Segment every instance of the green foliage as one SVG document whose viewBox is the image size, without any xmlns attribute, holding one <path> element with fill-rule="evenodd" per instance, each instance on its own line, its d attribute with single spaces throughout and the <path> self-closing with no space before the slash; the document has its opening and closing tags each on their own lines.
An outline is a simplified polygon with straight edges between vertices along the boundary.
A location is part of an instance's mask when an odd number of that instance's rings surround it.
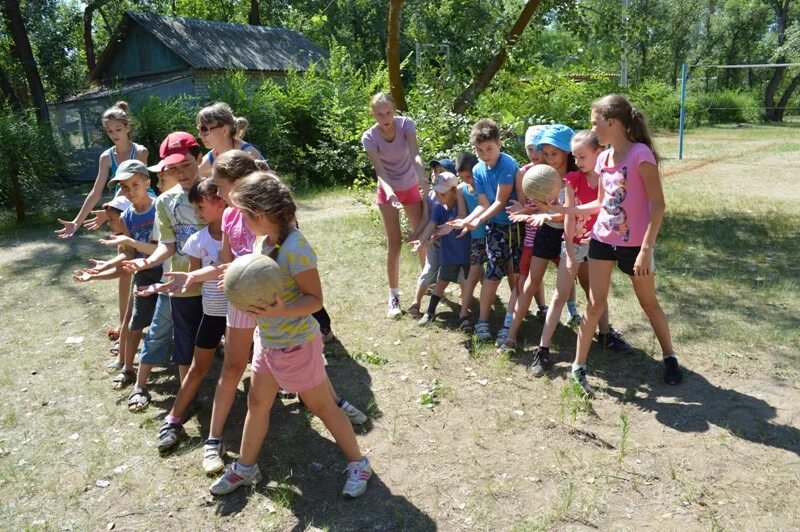
<svg viewBox="0 0 800 532">
<path fill-rule="evenodd" d="M 658 129 L 677 130 L 679 126 L 680 106 L 680 90 L 674 88 L 666 82 L 653 79 L 649 79 L 630 88 L 627 94 L 632 104 L 642 110 L 647 118 L 651 128 Z M 698 120 L 694 111 L 694 101 L 687 103 L 687 120 Z"/>
<path fill-rule="evenodd" d="M 763 120 L 764 116 L 764 108 L 755 93 L 732 90 L 720 90 L 713 92 L 701 92 L 693 96 L 699 123 L 709 124 L 755 122 Z"/>
<path fill-rule="evenodd" d="M 193 132 L 196 128 L 195 118 L 196 104 L 194 98 L 182 97 L 171 99 L 160 99 L 154 95 L 145 100 L 131 102 L 131 111 L 135 119 L 132 137 L 136 142 L 144 145 L 148 148 L 152 160 L 157 161 L 160 145 L 163 139 L 172 131 L 182 131 Z"/>
<path fill-rule="evenodd" d="M 441 383 L 438 379 L 434 379 L 429 388 L 423 391 L 420 395 L 418 402 L 420 405 L 426 408 L 431 409 L 440 403 Z"/>
</svg>

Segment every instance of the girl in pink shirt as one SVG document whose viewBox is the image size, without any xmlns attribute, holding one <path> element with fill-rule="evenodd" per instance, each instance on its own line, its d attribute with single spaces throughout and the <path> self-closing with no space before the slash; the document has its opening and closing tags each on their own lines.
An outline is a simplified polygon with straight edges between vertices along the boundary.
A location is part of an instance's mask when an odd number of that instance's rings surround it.
<svg viewBox="0 0 800 532">
<path fill-rule="evenodd" d="M 573 214 L 599 213 L 591 234 L 589 253 L 590 297 L 584 319 L 579 329 L 575 362 L 572 369 L 572 377 L 588 395 L 594 392 L 586 378 L 586 361 L 595 328 L 606 307 L 611 277 L 615 264 L 630 277 L 636 295 L 651 324 L 662 350 L 665 368 L 664 379 L 667 384 L 676 385 L 682 381 L 682 372 L 674 352 L 668 322 L 655 293 L 655 266 L 653 251 L 657 236 L 663 220 L 665 205 L 658 166 L 659 159 L 652 142 L 645 117 L 622 96 L 608 95 L 593 103 L 591 113 L 592 130 L 596 133 L 600 144 L 612 146 L 598 157 L 596 170 L 600 177 L 597 200 L 564 212 Z"/>
<path fill-rule="evenodd" d="M 394 100 L 389 93 L 378 93 L 371 100 L 371 112 L 377 123 L 362 134 L 362 144 L 375 170 L 378 182 L 376 200 L 382 217 L 387 238 L 387 272 L 390 290 L 387 315 L 394 319 L 402 314 L 399 298 L 399 269 L 402 240 L 399 209 L 404 209 L 413 231 L 417 229 L 421 221 L 427 219 L 423 197 L 420 193 L 420 185 L 427 196 L 429 185 L 418 149 L 415 125 L 409 117 L 397 117 Z"/>
</svg>

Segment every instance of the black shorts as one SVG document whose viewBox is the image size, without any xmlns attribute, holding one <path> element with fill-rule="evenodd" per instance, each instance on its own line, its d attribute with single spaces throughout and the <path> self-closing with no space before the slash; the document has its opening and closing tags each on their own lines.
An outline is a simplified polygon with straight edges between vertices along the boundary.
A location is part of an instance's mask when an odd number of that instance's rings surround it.
<svg viewBox="0 0 800 532">
<path fill-rule="evenodd" d="M 190 365 L 192 362 L 196 338 L 200 324 L 203 318 L 202 297 L 198 296 L 182 297 L 170 296 L 171 311 L 173 324 L 174 349 L 172 355 L 172 362 L 177 365 Z"/>
<path fill-rule="evenodd" d="M 129 325 L 129 330 L 140 330 L 150 326 L 154 315 L 156 306 L 158 299 L 158 294 L 153 294 L 149 296 L 140 296 L 133 294 L 133 307 Z"/>
<path fill-rule="evenodd" d="M 468 277 L 470 266 L 468 263 L 463 265 L 444 265 L 440 266 L 438 274 L 438 280 L 455 283 L 456 282 L 463 282 Z"/>
<path fill-rule="evenodd" d="M 544 259 L 551 260 L 559 258 L 561 251 L 561 244 L 563 240 L 564 228 L 555 228 L 546 224 L 542 224 L 537 230 L 534 237 L 533 250 L 533 256 Z"/>
<path fill-rule="evenodd" d="M 219 344 L 221 339 L 225 332 L 227 319 L 227 316 L 212 316 L 203 314 L 195 339 L 195 347 L 203 349 L 215 349 Z"/>
<path fill-rule="evenodd" d="M 623 272 L 630 276 L 634 275 L 634 264 L 641 250 L 641 246 L 615 246 L 592 239 L 590 241 L 588 255 L 589 259 L 616 261 L 619 269 Z M 655 264 L 654 258 L 651 267 L 651 271 L 655 271 Z"/>
</svg>

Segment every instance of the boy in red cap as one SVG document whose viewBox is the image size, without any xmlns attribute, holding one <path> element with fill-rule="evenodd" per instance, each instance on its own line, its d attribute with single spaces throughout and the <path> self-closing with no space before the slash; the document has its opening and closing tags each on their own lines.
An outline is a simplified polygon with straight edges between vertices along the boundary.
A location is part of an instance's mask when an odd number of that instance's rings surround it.
<svg viewBox="0 0 800 532">
<path fill-rule="evenodd" d="M 158 236 L 158 246 L 151 256 L 124 262 L 126 269 L 133 272 L 160 264 L 171 258 L 171 271 L 189 271 L 189 258 L 181 252 L 188 238 L 203 227 L 196 217 L 194 209 L 188 198 L 188 192 L 199 179 L 199 167 L 202 157 L 202 152 L 194 136 L 185 132 L 173 132 L 168 135 L 161 144 L 159 152 L 161 160 L 158 166 L 174 178 L 178 184 L 160 195 L 156 201 L 156 229 Z M 203 313 L 200 288 L 194 291 L 171 294 L 170 298 L 174 337 L 173 362 L 178 365 L 181 382 L 185 376 L 192 362 L 195 340 Z M 185 433 L 180 419 L 168 415 L 160 430 L 157 446 L 160 452 L 174 447 Z"/>
</svg>

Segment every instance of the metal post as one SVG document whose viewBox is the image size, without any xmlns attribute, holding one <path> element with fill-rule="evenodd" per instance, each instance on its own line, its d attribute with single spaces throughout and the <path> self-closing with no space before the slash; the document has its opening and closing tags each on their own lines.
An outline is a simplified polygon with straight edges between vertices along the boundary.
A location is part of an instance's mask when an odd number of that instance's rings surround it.
<svg viewBox="0 0 800 532">
<path fill-rule="evenodd" d="M 680 106 L 679 129 L 678 159 L 681 160 L 683 156 L 683 146 L 685 123 L 685 113 L 686 91 L 688 68 L 686 62 L 682 66 L 681 93 Z"/>
</svg>

